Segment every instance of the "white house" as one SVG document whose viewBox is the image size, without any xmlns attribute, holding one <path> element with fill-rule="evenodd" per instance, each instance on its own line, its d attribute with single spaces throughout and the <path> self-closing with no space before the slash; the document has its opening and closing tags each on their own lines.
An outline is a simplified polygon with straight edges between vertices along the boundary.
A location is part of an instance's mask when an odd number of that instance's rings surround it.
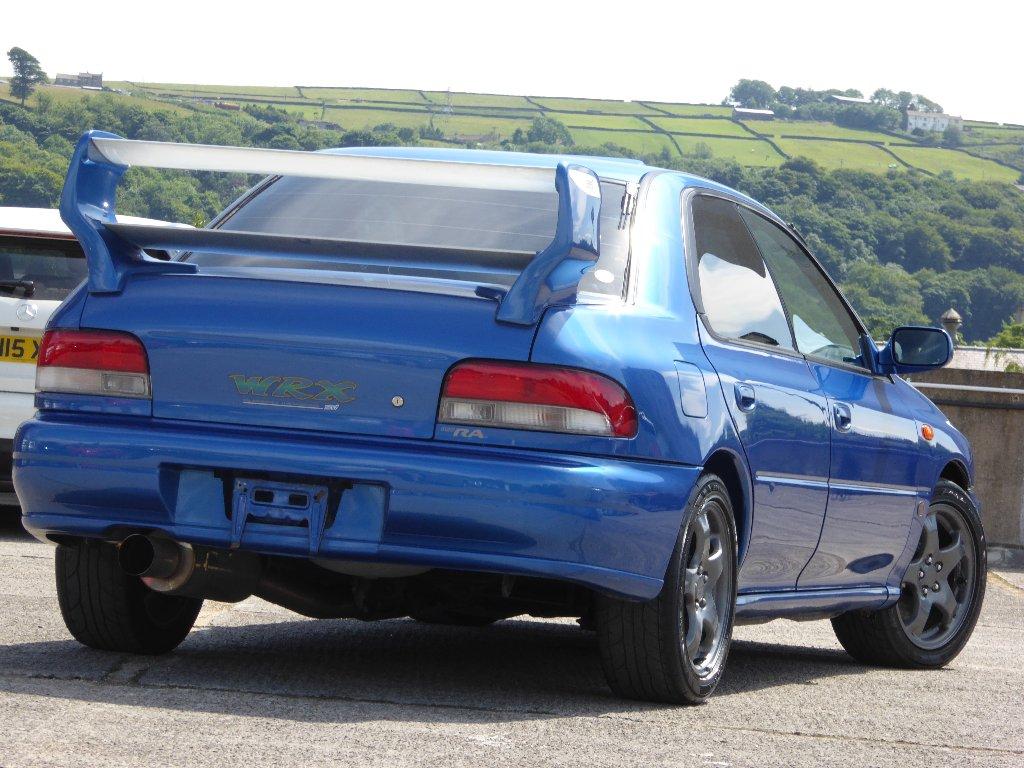
<svg viewBox="0 0 1024 768">
<path fill-rule="evenodd" d="M 962 117 L 938 113 L 909 110 L 906 113 L 906 130 L 911 132 L 918 128 L 930 132 L 944 132 L 950 125 L 962 130 Z"/>
</svg>

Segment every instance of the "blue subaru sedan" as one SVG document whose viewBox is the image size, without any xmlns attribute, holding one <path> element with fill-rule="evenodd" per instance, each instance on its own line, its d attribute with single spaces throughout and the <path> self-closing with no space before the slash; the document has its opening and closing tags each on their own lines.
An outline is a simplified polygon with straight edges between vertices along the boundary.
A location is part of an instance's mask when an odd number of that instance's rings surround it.
<svg viewBox="0 0 1024 768">
<path fill-rule="evenodd" d="M 55 544 L 59 607 L 73 637 L 93 648 L 148 654 L 170 651 L 186 638 L 205 599 L 236 602 L 254 595 L 306 616 L 371 620 L 408 617 L 420 622 L 480 626 L 517 615 L 572 617 L 595 635 L 609 686 L 621 696 L 673 703 L 698 703 L 713 693 L 725 666 L 734 624 L 775 619 L 830 618 L 841 645 L 863 663 L 939 668 L 961 652 L 977 621 L 985 589 L 986 553 L 968 443 L 933 404 L 899 376 L 944 366 L 953 348 L 943 330 L 906 326 L 878 345 L 793 229 L 761 204 L 711 181 L 626 160 L 435 149 L 355 149 L 315 153 L 133 141 L 93 131 L 78 143 L 63 192 L 60 212 L 87 254 L 88 278 L 53 316 L 39 350 L 35 417 L 21 427 L 14 444 L 14 480 L 28 531 Z M 126 222 L 115 215 L 117 184 L 130 166 L 255 174 L 263 179 L 204 230 Z"/>
</svg>

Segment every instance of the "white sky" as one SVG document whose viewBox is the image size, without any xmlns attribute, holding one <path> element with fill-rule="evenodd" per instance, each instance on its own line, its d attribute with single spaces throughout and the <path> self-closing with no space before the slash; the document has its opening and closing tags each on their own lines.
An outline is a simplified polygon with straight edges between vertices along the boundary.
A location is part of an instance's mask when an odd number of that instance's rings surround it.
<svg viewBox="0 0 1024 768">
<path fill-rule="evenodd" d="M 1023 123 L 1024 4 L 1017 0 L 930 1 L 901 0 L 733 2 L 651 2 L 647 0 L 548 2 L 367 2 L 196 2 L 189 0 L 155 3 L 115 0 L 97 3 L 45 0 L 37 4 L 5 2 L 0 15 L 0 52 L 19 45 L 37 56 L 47 72 L 102 71 L 107 79 L 220 84 L 367 86 L 718 103 L 739 77 L 763 79 L 777 86 L 858 88 L 868 95 L 879 86 L 922 93 L 966 118 Z M 0 75 L 10 74 L 8 62 L 2 59 Z"/>
</svg>

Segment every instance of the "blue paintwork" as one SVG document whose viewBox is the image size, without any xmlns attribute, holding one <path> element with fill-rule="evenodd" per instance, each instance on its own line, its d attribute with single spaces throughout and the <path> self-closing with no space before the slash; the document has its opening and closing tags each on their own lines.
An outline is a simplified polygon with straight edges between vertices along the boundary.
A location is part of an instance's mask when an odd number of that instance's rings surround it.
<svg viewBox="0 0 1024 768">
<path fill-rule="evenodd" d="M 529 326 L 535 325 L 547 307 L 555 304 L 570 302 L 575 299 L 577 287 L 584 272 L 595 263 L 599 255 L 601 196 L 598 177 L 590 169 L 574 164 L 559 163 L 556 169 L 555 186 L 558 193 L 558 209 L 556 231 L 551 243 L 527 265 L 508 292 L 501 300 L 497 315 L 499 321 Z"/>
<path fill-rule="evenodd" d="M 493 162 L 558 168 L 581 162 L 601 177 L 639 185 L 639 202 L 631 233 L 630 290 L 621 303 L 590 304 L 573 296 L 575 284 L 539 263 L 528 283 L 547 286 L 542 317 L 532 288 L 501 308 L 488 291 L 443 293 L 296 282 L 255 267 L 249 275 L 161 266 L 111 240 L 92 220 L 111 220 L 116 170 L 91 165 L 80 144 L 61 203 L 73 227 L 85 235 L 91 278 L 55 315 L 50 326 L 106 328 L 133 332 L 145 343 L 152 371 L 153 403 L 39 394 L 40 414 L 21 428 L 15 442 L 15 482 L 30 531 L 115 538 L 133 530 L 163 530 L 183 541 L 298 556 L 334 557 L 554 577 L 638 599 L 658 593 L 692 485 L 709 462 L 728 462 L 738 475 L 739 617 L 815 616 L 891 603 L 921 526 L 916 511 L 950 461 L 974 476 L 968 444 L 930 401 L 889 371 L 884 352 L 865 342 L 871 372 L 716 339 L 704 327 L 686 270 L 685 192 L 696 187 L 724 193 L 769 215 L 765 208 L 712 182 L 627 161 L 434 149 L 351 149 L 356 154 Z M 607 375 L 627 388 L 640 415 L 636 437 L 621 439 L 435 424 L 443 375 L 459 360 L 473 357 L 576 366 Z M 225 511 L 223 481 L 212 472 L 300 474 L 312 487 L 334 478 L 353 483 L 332 526 L 287 528 L 249 520 L 234 524 Z M 270 398 L 245 404 L 230 374 L 352 381 L 356 399 L 332 411 L 273 407 Z M 591 264 L 585 229 L 567 226 L 554 237 L 576 273 Z M 930 443 L 919 436 L 924 423 L 936 430 Z M 849 420 L 850 430 L 837 430 L 837 414 Z"/>
</svg>

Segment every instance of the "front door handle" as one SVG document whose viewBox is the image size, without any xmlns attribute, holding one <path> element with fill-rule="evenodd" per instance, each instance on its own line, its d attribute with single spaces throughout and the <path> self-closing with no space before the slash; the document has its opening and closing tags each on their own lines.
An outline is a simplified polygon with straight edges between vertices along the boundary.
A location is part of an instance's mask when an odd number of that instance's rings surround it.
<svg viewBox="0 0 1024 768">
<path fill-rule="evenodd" d="M 738 381 L 735 385 L 735 395 L 737 404 L 740 410 L 749 412 L 753 410 L 756 404 L 756 394 L 753 386 L 749 384 Z"/>
<path fill-rule="evenodd" d="M 843 432 L 848 432 L 852 426 L 852 414 L 850 406 L 844 403 L 834 403 L 833 410 L 836 430 Z"/>
</svg>

